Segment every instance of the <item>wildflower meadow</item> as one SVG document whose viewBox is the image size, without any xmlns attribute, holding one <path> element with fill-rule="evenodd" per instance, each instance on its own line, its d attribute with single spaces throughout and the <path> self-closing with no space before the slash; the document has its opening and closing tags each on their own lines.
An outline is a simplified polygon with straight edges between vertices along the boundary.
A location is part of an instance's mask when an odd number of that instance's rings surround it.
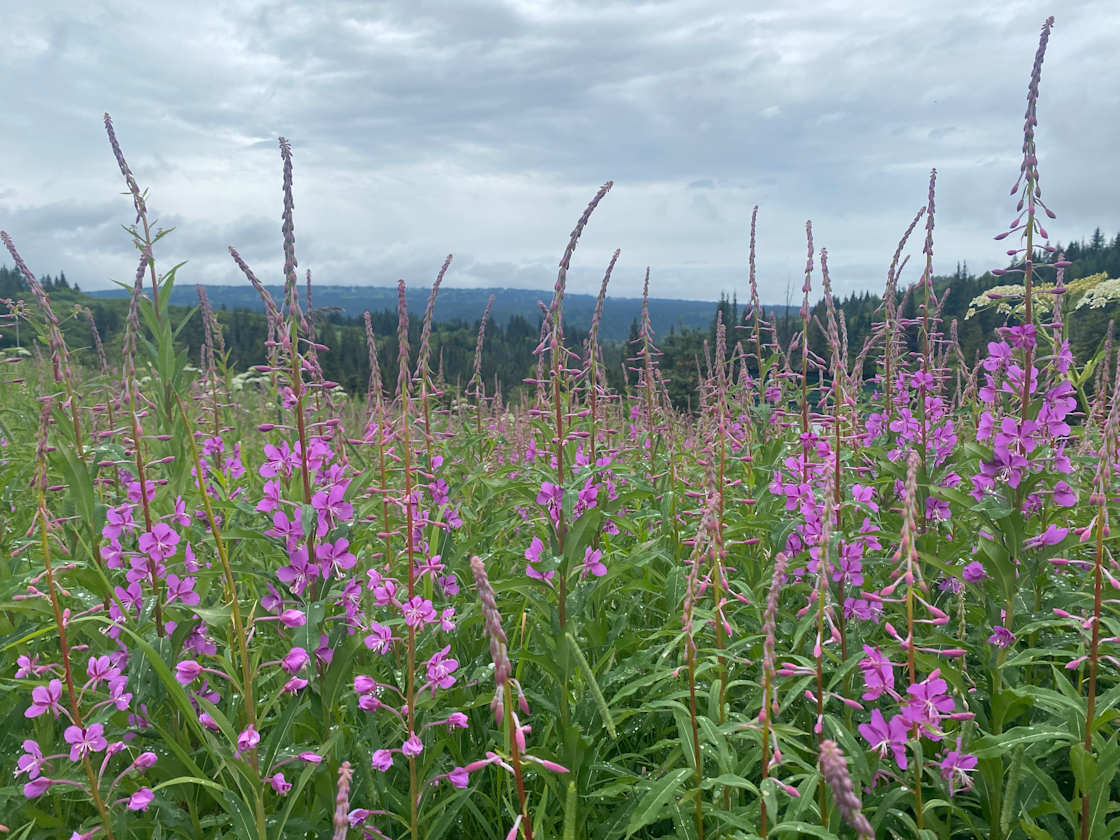
<svg viewBox="0 0 1120 840">
<path fill-rule="evenodd" d="M 981 359 L 964 358 L 934 290 L 936 171 L 886 270 L 883 303 L 867 341 L 854 347 L 833 305 L 827 254 L 807 222 L 800 333 L 781 343 L 758 303 L 755 216 L 751 221 L 747 325 L 719 323 L 688 412 L 673 406 L 648 313 L 627 350 L 622 388 L 609 386 L 597 329 L 615 260 L 605 267 L 595 320 L 584 343 L 565 340 L 565 277 L 610 181 L 577 213 L 522 386 L 505 395 L 480 373 L 489 311 L 482 313 L 471 380 L 445 382 L 429 341 L 444 260 L 413 346 L 402 281 L 397 335 L 366 330 L 371 374 L 365 393 L 348 393 L 324 376 L 320 359 L 331 353 L 310 317 L 311 274 L 299 270 L 293 148 L 279 139 L 284 296 L 275 300 L 232 244 L 230 259 L 262 296 L 268 318 L 267 363 L 249 372 L 230 367 L 219 322 L 201 289 L 202 356 L 188 356 L 169 297 L 181 268 L 159 261 L 162 237 L 107 113 L 104 130 L 132 203 L 121 251 L 136 268 L 122 346 L 77 358 L 14 230 L 1 237 L 31 296 L 0 303 L 0 332 L 23 337 L 0 362 L 0 838 L 332 838 L 336 840 L 723 838 L 1110 838 L 1120 833 L 1117 565 L 1109 521 L 1120 487 L 1120 354 L 1109 340 L 1084 359 L 1071 352 L 1067 320 L 1086 295 L 1107 296 L 1108 287 L 1067 288 L 1039 178 L 1035 109 L 1052 18 L 1045 21 L 1028 81 L 1022 152 L 1007 205 L 1005 285 L 974 304 L 1003 316 Z M 823 296 L 827 355 L 809 351 L 810 303 Z M 382 369 L 380 350 L 392 344 L 398 365 Z M 917 258 L 904 284 L 910 242 Z"/>
</svg>

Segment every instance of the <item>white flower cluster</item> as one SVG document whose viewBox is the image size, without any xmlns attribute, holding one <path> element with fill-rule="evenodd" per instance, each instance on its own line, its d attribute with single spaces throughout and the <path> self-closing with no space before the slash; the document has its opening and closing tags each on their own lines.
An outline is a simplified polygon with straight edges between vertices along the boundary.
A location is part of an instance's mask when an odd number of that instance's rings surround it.
<svg viewBox="0 0 1120 840">
<path fill-rule="evenodd" d="M 1103 280 L 1087 291 L 1076 304 L 1075 309 L 1089 308 L 1094 309 L 1103 308 L 1109 304 L 1120 300 L 1120 277 Z"/>
</svg>

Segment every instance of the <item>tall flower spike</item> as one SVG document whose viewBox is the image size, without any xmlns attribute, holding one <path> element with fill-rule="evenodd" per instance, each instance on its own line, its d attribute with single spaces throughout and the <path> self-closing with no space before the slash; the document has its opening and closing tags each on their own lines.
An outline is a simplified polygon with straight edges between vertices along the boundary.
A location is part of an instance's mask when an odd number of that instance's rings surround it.
<svg viewBox="0 0 1120 840">
<path fill-rule="evenodd" d="M 405 281 L 401 278 L 398 282 L 398 351 L 399 355 L 398 378 L 398 389 L 402 398 L 408 395 L 409 387 L 409 321 L 407 305 Z"/>
<path fill-rule="evenodd" d="M 483 385 L 482 374 L 482 353 L 485 336 L 486 326 L 489 319 L 495 296 L 490 294 L 480 322 L 476 342 L 473 365 L 473 373 L 471 382 L 475 387 L 476 394 L 481 397 Z"/>
<path fill-rule="evenodd" d="M 415 378 L 418 380 L 422 378 L 426 379 L 429 373 L 428 366 L 430 351 L 430 339 L 436 299 L 444 277 L 451 263 L 453 255 L 448 254 L 433 283 L 427 303 L 423 319 Z"/>
<path fill-rule="evenodd" d="M 368 354 L 370 373 L 367 390 L 367 412 L 370 412 L 380 404 L 382 393 L 382 379 L 370 312 L 366 311 L 363 315 Z"/>
<path fill-rule="evenodd" d="M 478 591 L 487 634 L 489 638 L 491 657 L 495 667 L 494 676 L 497 690 L 492 705 L 496 720 L 500 724 L 504 714 L 502 695 L 505 685 L 512 673 L 512 667 L 508 656 L 507 645 L 508 641 L 501 624 L 501 616 L 497 607 L 495 592 L 489 580 L 484 563 L 480 557 L 476 555 L 471 558 L 470 564 Z"/>
<path fill-rule="evenodd" d="M 761 316 L 756 274 L 756 228 L 758 208 L 756 204 L 752 211 L 750 229 L 748 264 L 749 276 L 750 299 L 758 368 L 760 372 L 762 368 L 761 349 L 760 316 Z"/>
<path fill-rule="evenodd" d="M 874 831 L 870 823 L 862 812 L 862 804 L 853 787 L 844 755 L 837 744 L 829 739 L 821 742 L 819 759 L 822 774 L 832 790 L 834 802 L 847 824 L 856 831 L 859 840 L 874 840 Z"/>
<path fill-rule="evenodd" d="M 616 249 L 609 262 L 600 286 L 588 336 L 588 345 L 592 353 L 597 345 L 597 341 L 608 284 L 615 265 L 620 255 L 620 249 Z"/>
<path fill-rule="evenodd" d="M 349 761 L 344 761 L 339 768 L 339 773 L 335 811 L 333 817 L 333 826 L 334 830 L 332 840 L 346 840 L 349 824 L 348 819 L 350 786 L 353 774 Z"/>
<path fill-rule="evenodd" d="M 279 144 L 283 165 L 283 204 L 282 223 L 283 247 L 285 262 L 283 271 L 285 279 L 285 297 L 290 317 L 298 318 L 298 281 L 296 273 L 298 265 L 295 254 L 294 221 L 293 172 L 291 148 L 289 141 L 283 137 L 279 137 Z"/>
<path fill-rule="evenodd" d="M 52 308 L 48 297 L 42 286 L 23 260 L 7 232 L 0 230 L 0 239 L 8 250 L 13 260 L 43 311 L 48 327 L 48 339 L 52 354 L 54 377 L 56 382 L 71 381 L 68 349 L 62 335 L 58 320 Z"/>
<path fill-rule="evenodd" d="M 146 205 L 145 200 L 125 159 L 116 135 L 111 118 L 108 112 L 104 112 L 104 124 L 113 153 L 133 199 L 135 209 L 137 213 L 136 221 L 138 224 L 146 214 Z"/>
</svg>

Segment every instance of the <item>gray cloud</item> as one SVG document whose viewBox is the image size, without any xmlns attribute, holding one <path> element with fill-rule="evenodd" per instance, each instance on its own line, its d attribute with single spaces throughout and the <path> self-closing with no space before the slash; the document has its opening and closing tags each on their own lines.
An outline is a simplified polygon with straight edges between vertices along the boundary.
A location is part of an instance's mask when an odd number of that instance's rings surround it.
<svg viewBox="0 0 1120 840">
<path fill-rule="evenodd" d="M 779 303 L 804 268 L 803 220 L 813 217 L 819 245 L 828 246 L 834 284 L 839 293 L 879 288 L 897 238 L 925 197 L 929 168 L 939 167 L 935 269 L 950 271 L 959 258 L 975 269 L 998 265 L 1003 250 L 990 237 L 1011 218 L 1007 190 L 1016 173 L 1027 78 L 1045 8 L 1033 2 L 916 4 L 828 2 L 728 4 L 720 0 L 544 2 L 540 0 L 261 2 L 218 5 L 114 2 L 83 8 L 57 0 L 8 12 L 10 43 L 0 57 L 8 89 L 6 130 L 0 138 L 0 218 L 37 271 L 59 270 L 90 288 L 129 274 L 132 250 L 118 224 L 131 222 L 130 205 L 102 132 L 101 112 L 112 111 L 129 162 L 172 235 L 161 244 L 167 264 L 189 258 L 181 282 L 241 282 L 225 248 L 235 244 L 264 278 L 279 276 L 279 161 L 275 137 L 288 135 L 295 147 L 297 251 L 320 283 L 428 283 L 448 250 L 457 253 L 448 284 L 550 287 L 571 225 L 602 180 L 617 182 L 584 234 L 570 279 L 574 290 L 594 292 L 613 248 L 624 250 L 613 292 L 637 295 L 646 264 L 660 296 L 714 298 L 723 290 L 745 292 L 746 237 L 752 205 L 760 204 L 759 275 L 764 299 Z M 1110 187 L 1118 172 L 1112 149 L 1120 109 L 1120 69 L 1113 60 L 1117 18 L 1103 0 L 1063 6 L 1043 73 L 1039 137 L 1043 185 L 1060 218 L 1049 230 L 1062 241 L 1120 225 Z"/>
</svg>

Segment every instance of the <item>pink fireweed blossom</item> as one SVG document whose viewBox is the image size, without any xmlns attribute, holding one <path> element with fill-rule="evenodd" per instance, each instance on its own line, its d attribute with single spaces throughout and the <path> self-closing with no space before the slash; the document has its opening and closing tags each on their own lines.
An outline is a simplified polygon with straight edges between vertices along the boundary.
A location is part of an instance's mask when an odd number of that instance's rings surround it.
<svg viewBox="0 0 1120 840">
<path fill-rule="evenodd" d="M 17 656 L 17 669 L 15 673 L 15 678 L 18 679 L 29 677 L 36 677 L 51 670 L 53 666 L 48 665 L 44 666 L 38 664 L 38 654 L 33 656 L 21 655 Z"/>
<path fill-rule="evenodd" d="M 581 578 L 586 579 L 589 573 L 597 577 L 601 577 L 607 575 L 607 568 L 601 561 L 602 553 L 600 549 L 592 549 L 589 545 L 585 550 L 584 561 L 581 568 Z"/>
<path fill-rule="evenodd" d="M 109 656 L 101 656 L 99 657 L 90 657 L 87 664 L 87 676 L 90 678 L 86 684 L 90 689 L 96 689 L 102 680 L 107 681 L 120 674 L 118 670 L 112 666 Z"/>
<path fill-rule="evenodd" d="M 278 447 L 271 444 L 265 444 L 264 451 L 266 460 L 259 469 L 260 477 L 271 478 L 281 474 L 286 478 L 291 478 L 294 469 L 300 467 L 300 459 L 298 451 L 293 451 L 289 444 L 285 441 Z"/>
<path fill-rule="evenodd" d="M 531 544 L 523 554 L 529 562 L 526 566 L 525 572 L 527 576 L 533 579 L 543 581 L 551 586 L 555 571 L 551 570 L 544 572 L 539 571 L 535 565 L 541 562 L 541 555 L 544 549 L 544 545 L 539 537 L 533 537 Z"/>
<path fill-rule="evenodd" d="M 1043 533 L 1028 539 L 1024 542 L 1025 547 L 1030 549 L 1053 546 L 1062 542 L 1069 533 L 1069 529 L 1050 524 Z"/>
<path fill-rule="evenodd" d="M 541 554 L 544 548 L 542 540 L 538 537 L 534 536 L 529 546 L 524 553 L 525 558 L 531 563 L 539 563 L 541 560 Z"/>
<path fill-rule="evenodd" d="M 177 599 L 185 605 L 192 606 L 200 603 L 200 597 L 194 590 L 195 578 L 191 577 L 180 579 L 175 573 L 167 575 L 167 600 L 168 605 Z"/>
<path fill-rule="evenodd" d="M 387 772 L 392 766 L 393 762 L 392 751 L 384 749 L 377 749 L 371 756 L 371 767 L 382 772 Z"/>
<path fill-rule="evenodd" d="M 432 687 L 432 693 L 434 697 L 436 687 L 447 689 L 457 681 L 453 674 L 459 665 L 457 660 L 446 657 L 450 650 L 450 646 L 445 646 L 428 660 L 426 664 L 428 678 Z"/>
<path fill-rule="evenodd" d="M 306 650 L 301 647 L 293 647 L 285 657 L 280 662 L 282 669 L 290 675 L 295 675 L 305 667 L 309 662 L 310 658 Z"/>
<path fill-rule="evenodd" d="M 417 595 L 402 605 L 401 610 L 407 625 L 413 627 L 427 623 L 432 623 L 439 620 L 431 601 Z"/>
<path fill-rule="evenodd" d="M 256 510 L 263 512 L 270 513 L 278 509 L 283 500 L 282 497 L 282 491 L 279 482 L 270 480 L 265 482 L 263 488 L 263 494 L 261 499 L 256 506 Z"/>
<path fill-rule="evenodd" d="M 28 739 L 23 741 L 23 747 L 24 753 L 19 756 L 16 769 L 14 775 L 18 776 L 26 772 L 30 781 L 39 777 L 46 762 L 39 746 L 36 741 Z"/>
<path fill-rule="evenodd" d="M 69 755 L 71 762 L 77 762 L 92 753 L 104 751 L 108 745 L 106 740 L 103 736 L 104 728 L 102 724 L 96 723 L 84 728 L 74 725 L 68 726 L 64 733 L 64 740 L 71 745 Z"/>
<path fill-rule="evenodd" d="M 238 735 L 237 741 L 238 751 L 244 753 L 256 748 L 260 742 L 260 735 L 254 726 L 250 725 Z"/>
<path fill-rule="evenodd" d="M 885 692 L 893 696 L 895 683 L 893 667 L 893 663 L 876 648 L 871 647 L 865 644 L 863 648 L 867 656 L 859 662 L 859 666 L 863 672 L 864 679 L 867 690 L 861 697 L 865 700 L 875 700 Z"/>
<path fill-rule="evenodd" d="M 963 568 L 961 577 L 966 582 L 974 584 L 985 580 L 988 576 L 983 564 L 979 561 L 972 561 Z"/>
<path fill-rule="evenodd" d="M 384 654 L 391 651 L 394 639 L 390 628 L 375 621 L 371 621 L 369 626 L 370 632 L 364 639 L 364 643 L 366 647 L 375 653 Z"/>
<path fill-rule="evenodd" d="M 123 504 L 116 507 L 111 507 L 106 510 L 107 523 L 102 529 L 102 535 L 107 539 L 118 539 L 122 531 L 132 531 L 137 527 L 132 515 L 132 504 Z"/>
<path fill-rule="evenodd" d="M 416 733 L 412 733 L 408 739 L 403 744 L 400 751 L 405 755 L 411 758 L 420 755 L 423 750 L 423 743 Z"/>
<path fill-rule="evenodd" d="M 184 660 L 176 664 L 176 680 L 183 685 L 189 685 L 200 676 L 204 669 L 196 660 Z"/>
<path fill-rule="evenodd" d="M 308 561 L 306 546 L 301 546 L 290 554 L 290 564 L 277 570 L 276 574 L 278 579 L 289 586 L 291 592 L 297 596 L 301 596 L 309 583 L 319 576 L 319 567 Z"/>
<path fill-rule="evenodd" d="M 901 716 L 910 726 L 917 726 L 923 729 L 923 734 L 932 741 L 941 740 L 942 734 L 939 728 L 942 716 L 951 713 L 954 708 L 954 701 L 946 692 L 948 687 L 946 681 L 940 678 L 939 669 L 932 672 L 926 680 L 909 686 L 908 691 L 910 698 L 903 708 Z"/>
<path fill-rule="evenodd" d="M 127 809 L 134 811 L 146 811 L 154 798 L 154 793 L 150 788 L 144 787 L 134 792 L 127 800 Z"/>
<path fill-rule="evenodd" d="M 277 772 L 272 776 L 267 778 L 268 783 L 270 784 L 276 793 L 282 796 L 286 795 L 291 789 L 292 785 L 285 778 L 282 772 Z"/>
<path fill-rule="evenodd" d="M 329 530 L 341 522 L 348 521 L 353 518 L 353 505 L 343 498 L 350 481 L 344 481 L 334 485 L 327 491 L 317 491 L 312 498 L 312 504 L 318 515 L 317 536 L 322 537 L 326 535 Z"/>
<path fill-rule="evenodd" d="M 140 535 L 138 542 L 139 548 L 149 556 L 151 560 L 156 562 L 168 559 L 176 553 L 180 537 L 170 526 L 161 522 L 153 526 L 152 530 Z"/>
<path fill-rule="evenodd" d="M 994 646 L 1002 648 L 1008 648 L 1016 642 L 1016 637 L 1010 630 L 1000 625 L 994 625 L 992 634 L 987 641 Z"/>
<path fill-rule="evenodd" d="M 265 535 L 284 539 L 289 552 L 294 551 L 305 536 L 300 511 L 296 510 L 291 518 L 282 510 L 277 510 L 273 515 L 273 528 L 265 531 Z"/>
<path fill-rule="evenodd" d="M 950 796 L 954 795 L 958 792 L 970 790 L 972 786 L 972 778 L 967 774 L 976 768 L 978 761 L 976 756 L 961 752 L 961 739 L 957 738 L 956 750 L 948 752 L 940 764 L 941 776 L 948 781 Z"/>
<path fill-rule="evenodd" d="M 901 770 L 907 770 L 906 744 L 909 728 L 902 715 L 895 715 L 888 724 L 879 709 L 873 709 L 870 723 L 858 725 L 859 734 L 869 743 L 869 749 L 883 759 L 887 757 L 888 752 L 892 754 L 896 763 Z"/>
<path fill-rule="evenodd" d="M 542 482 L 539 493 L 536 498 L 537 504 L 546 507 L 552 520 L 554 525 L 558 526 L 563 500 L 563 489 L 561 486 L 547 482 Z"/>
<path fill-rule="evenodd" d="M 342 577 L 344 572 L 354 567 L 357 562 L 355 555 L 349 551 L 349 541 L 344 538 L 340 538 L 331 543 L 321 543 L 315 547 L 316 558 L 320 561 L 320 574 L 325 580 L 332 570 L 337 577 Z"/>
<path fill-rule="evenodd" d="M 854 484 L 851 489 L 853 498 L 856 502 L 860 502 L 876 512 L 879 510 L 878 504 L 874 501 L 875 490 L 871 487 L 858 484 Z"/>
<path fill-rule="evenodd" d="M 32 702 L 25 712 L 25 717 L 30 718 L 37 717 L 50 710 L 57 720 L 62 709 L 60 702 L 62 689 L 60 679 L 51 679 L 47 686 L 35 686 L 32 690 Z"/>
</svg>

